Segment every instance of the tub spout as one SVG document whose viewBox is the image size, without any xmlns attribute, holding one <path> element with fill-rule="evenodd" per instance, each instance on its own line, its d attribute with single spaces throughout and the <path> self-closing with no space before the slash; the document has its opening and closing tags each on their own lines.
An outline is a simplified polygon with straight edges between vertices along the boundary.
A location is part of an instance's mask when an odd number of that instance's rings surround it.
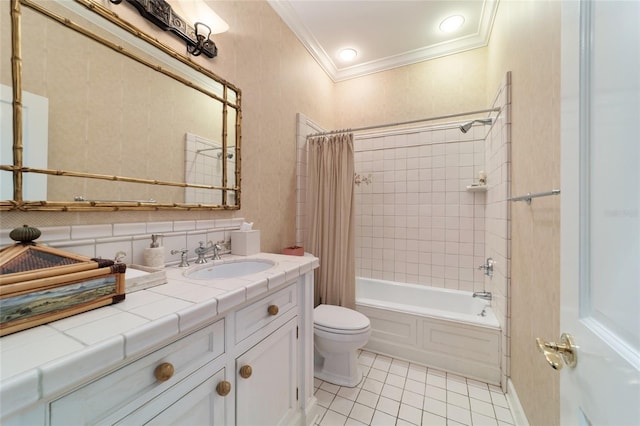
<svg viewBox="0 0 640 426">
<path fill-rule="evenodd" d="M 472 297 L 476 298 L 477 297 L 488 301 L 492 300 L 492 293 L 490 292 L 483 291 L 481 292 L 474 292 Z"/>
</svg>

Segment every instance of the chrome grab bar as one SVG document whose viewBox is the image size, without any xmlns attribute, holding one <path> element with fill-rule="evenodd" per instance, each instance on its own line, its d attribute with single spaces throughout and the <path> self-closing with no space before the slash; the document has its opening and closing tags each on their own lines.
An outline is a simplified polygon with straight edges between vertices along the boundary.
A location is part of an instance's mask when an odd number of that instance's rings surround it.
<svg viewBox="0 0 640 426">
<path fill-rule="evenodd" d="M 531 199 L 535 198 L 554 195 L 559 195 L 561 191 L 559 190 L 561 189 L 553 189 L 553 190 L 545 192 L 535 193 L 534 194 L 528 193 L 526 195 L 514 197 L 509 198 L 510 201 L 525 201 L 528 203 L 526 204 L 531 204 Z"/>
</svg>

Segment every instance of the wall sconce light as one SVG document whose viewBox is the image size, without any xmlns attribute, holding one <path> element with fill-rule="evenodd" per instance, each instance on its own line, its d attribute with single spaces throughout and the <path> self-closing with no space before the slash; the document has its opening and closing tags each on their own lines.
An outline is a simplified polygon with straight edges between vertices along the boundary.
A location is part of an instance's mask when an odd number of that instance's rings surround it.
<svg viewBox="0 0 640 426">
<path fill-rule="evenodd" d="M 196 41 L 196 45 L 194 46 L 187 42 L 187 48 L 188 52 L 194 56 L 199 56 L 203 52 L 207 52 L 215 49 L 217 54 L 217 50 L 213 41 L 210 40 L 211 28 L 205 24 L 200 22 L 194 22 L 194 33 Z"/>
<path fill-rule="evenodd" d="M 191 55 L 196 56 L 203 54 L 209 58 L 213 58 L 217 56 L 217 48 L 214 42 L 210 38 L 212 31 L 211 27 L 201 22 L 197 22 L 192 26 L 182 17 L 176 13 L 170 4 L 165 0 L 127 0 L 127 2 L 134 6 L 142 16 L 163 30 L 172 32 L 185 41 L 187 46 L 187 50 Z M 120 4 L 123 0 L 109 0 L 114 4 Z"/>
</svg>

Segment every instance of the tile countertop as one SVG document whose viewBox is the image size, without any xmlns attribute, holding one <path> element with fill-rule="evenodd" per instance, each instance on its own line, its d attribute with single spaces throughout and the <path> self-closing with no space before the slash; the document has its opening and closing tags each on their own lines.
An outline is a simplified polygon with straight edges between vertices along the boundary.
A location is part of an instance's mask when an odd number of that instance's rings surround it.
<svg viewBox="0 0 640 426">
<path fill-rule="evenodd" d="M 53 395 L 81 381 L 88 376 L 117 366 L 127 358 L 142 354 L 164 342 L 206 323 L 251 299 L 277 288 L 318 267 L 319 260 L 311 255 L 299 256 L 262 253 L 249 256 L 223 255 L 223 260 L 207 265 L 252 259 L 268 259 L 276 262 L 273 267 L 265 271 L 236 278 L 213 280 L 197 280 L 186 278 L 183 274 L 186 268 L 168 267 L 166 284 L 127 294 L 124 301 L 9 335 L 0 338 L 0 416 L 5 417 L 39 400 Z"/>
</svg>

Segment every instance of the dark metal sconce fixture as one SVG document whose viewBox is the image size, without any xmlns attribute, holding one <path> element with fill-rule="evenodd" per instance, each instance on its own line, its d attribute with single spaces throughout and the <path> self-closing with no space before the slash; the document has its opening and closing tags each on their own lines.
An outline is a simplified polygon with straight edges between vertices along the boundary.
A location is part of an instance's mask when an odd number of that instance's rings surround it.
<svg viewBox="0 0 640 426">
<path fill-rule="evenodd" d="M 192 26 L 183 18 L 179 16 L 165 0 L 126 0 L 138 10 L 141 15 L 163 30 L 172 32 L 185 41 L 187 45 L 187 50 L 191 55 L 196 56 L 203 54 L 209 58 L 213 58 L 217 56 L 217 48 L 214 42 L 209 38 L 211 34 L 211 28 L 203 23 L 197 22 Z M 120 4 L 123 0 L 109 0 L 114 4 Z"/>
</svg>

